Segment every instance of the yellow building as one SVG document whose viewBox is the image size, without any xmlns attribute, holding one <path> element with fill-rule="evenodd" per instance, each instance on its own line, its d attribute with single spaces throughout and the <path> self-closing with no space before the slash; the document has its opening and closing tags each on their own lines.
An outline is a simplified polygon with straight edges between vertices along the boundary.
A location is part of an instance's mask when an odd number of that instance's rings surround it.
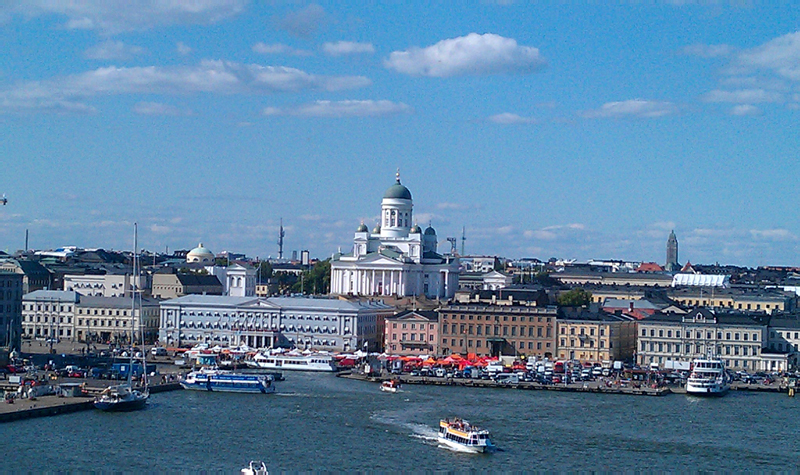
<svg viewBox="0 0 800 475">
<path fill-rule="evenodd" d="M 568 312 L 557 319 L 557 334 L 556 341 L 558 359 L 597 363 L 605 361 L 620 361 L 632 359 L 635 347 L 636 331 L 636 321 L 632 318 L 625 315 L 618 315 L 600 311 L 596 313 L 590 312 L 584 308 Z"/>
</svg>

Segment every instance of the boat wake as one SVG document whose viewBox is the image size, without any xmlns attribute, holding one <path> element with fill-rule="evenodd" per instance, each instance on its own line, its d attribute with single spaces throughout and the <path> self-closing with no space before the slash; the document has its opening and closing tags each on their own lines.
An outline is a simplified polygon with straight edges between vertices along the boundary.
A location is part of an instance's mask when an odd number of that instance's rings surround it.
<svg viewBox="0 0 800 475">
<path fill-rule="evenodd" d="M 410 431 L 409 437 L 420 440 L 422 442 L 434 446 L 438 444 L 438 432 L 434 429 L 424 424 L 419 423 L 407 422 L 401 420 L 397 417 L 386 413 L 380 414 L 372 414 L 371 419 L 377 422 L 399 428 L 405 431 Z"/>
</svg>

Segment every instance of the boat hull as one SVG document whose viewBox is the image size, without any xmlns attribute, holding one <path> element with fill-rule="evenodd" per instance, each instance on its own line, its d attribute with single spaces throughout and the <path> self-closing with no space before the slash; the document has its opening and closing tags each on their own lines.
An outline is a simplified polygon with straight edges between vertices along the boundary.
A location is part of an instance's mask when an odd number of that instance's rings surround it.
<svg viewBox="0 0 800 475">
<path fill-rule="evenodd" d="M 181 380 L 180 384 L 184 389 L 211 392 L 230 392 L 235 393 L 266 394 L 275 392 L 275 387 L 273 386 L 266 387 L 258 386 L 230 386 L 201 383 L 189 383 Z"/>
<path fill-rule="evenodd" d="M 394 387 L 387 387 L 381 386 L 380 389 L 383 392 L 394 393 L 398 392 L 398 388 Z"/>
<path fill-rule="evenodd" d="M 485 453 L 489 447 L 485 445 L 467 445 L 459 443 L 441 436 L 439 436 L 438 439 L 439 443 L 451 449 L 463 452 L 474 453 Z"/>
<path fill-rule="evenodd" d="M 147 402 L 147 398 L 145 397 L 123 401 L 95 401 L 94 406 L 95 408 L 105 412 L 127 412 L 145 409 Z"/>
<path fill-rule="evenodd" d="M 715 397 L 719 397 L 723 396 L 728 392 L 729 388 L 728 386 L 720 386 L 716 385 L 707 387 L 698 386 L 692 387 L 688 384 L 685 392 L 689 395 L 700 396 Z"/>
</svg>

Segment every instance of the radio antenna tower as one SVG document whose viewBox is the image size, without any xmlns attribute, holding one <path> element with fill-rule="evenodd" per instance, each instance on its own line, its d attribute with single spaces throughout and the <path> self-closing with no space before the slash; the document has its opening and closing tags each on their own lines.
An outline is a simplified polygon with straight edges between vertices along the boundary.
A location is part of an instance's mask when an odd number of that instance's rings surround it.
<svg viewBox="0 0 800 475">
<path fill-rule="evenodd" d="M 281 217 L 280 222 L 279 234 L 277 243 L 279 247 L 279 254 L 278 258 L 283 260 L 283 248 L 285 233 L 282 223 L 282 219 Z"/>
<path fill-rule="evenodd" d="M 465 254 L 465 242 L 467 238 L 466 237 L 465 226 L 462 227 L 461 247 L 461 255 L 464 256 Z"/>
</svg>

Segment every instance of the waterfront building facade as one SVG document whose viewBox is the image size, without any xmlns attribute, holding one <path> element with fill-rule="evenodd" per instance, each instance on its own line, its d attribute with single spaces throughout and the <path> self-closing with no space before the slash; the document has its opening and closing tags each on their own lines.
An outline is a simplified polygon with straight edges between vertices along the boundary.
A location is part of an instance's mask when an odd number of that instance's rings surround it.
<svg viewBox="0 0 800 475">
<path fill-rule="evenodd" d="M 22 330 L 22 300 L 23 276 L 14 272 L 0 271 L 0 346 L 5 346 L 12 348 L 20 349 Z"/>
<path fill-rule="evenodd" d="M 385 317 L 392 316 L 394 308 L 379 301 L 351 301 L 325 298 L 285 297 L 266 298 L 200 295 L 188 295 L 178 298 L 162 301 L 159 328 L 159 340 L 161 344 L 172 346 L 189 346 L 199 343 L 219 344 L 223 346 L 245 344 L 252 347 L 263 348 L 283 346 L 292 346 L 304 349 L 336 351 L 354 351 L 358 349 L 373 351 L 382 350 Z"/>
<path fill-rule="evenodd" d="M 157 340 L 159 317 L 159 304 L 157 300 L 142 298 L 141 306 L 133 307 L 131 297 L 104 297 L 79 295 L 76 305 L 73 333 L 76 341 L 99 343 L 123 343 L 130 342 L 131 335 L 135 344 L 141 343 L 143 331 L 145 340 L 148 344 Z"/>
<path fill-rule="evenodd" d="M 451 299 L 458 288 L 459 261 L 456 256 L 439 254 L 437 250 L 438 242 L 436 232 L 430 225 L 424 231 L 413 221 L 413 205 L 411 192 L 400 182 L 399 172 L 395 183 L 386 191 L 381 203 L 381 220 L 371 233 L 363 222 L 355 231 L 353 251 L 348 254 L 335 254 L 331 263 L 331 293 L 338 295 L 369 296 L 425 296 L 429 298 Z"/>
<path fill-rule="evenodd" d="M 39 290 L 25 294 L 22 298 L 22 329 L 24 338 L 37 339 L 75 340 L 74 327 L 74 320 L 79 294 L 73 291 Z"/>
<path fill-rule="evenodd" d="M 443 355 L 456 353 L 461 354 L 473 353 L 484 356 L 497 356 L 501 355 L 535 357 L 552 357 L 555 351 L 555 340 L 557 309 L 553 307 L 544 307 L 521 305 L 453 304 L 442 307 L 438 310 L 440 323 L 440 351 Z"/>
<path fill-rule="evenodd" d="M 601 310 L 593 311 L 581 308 L 564 308 L 559 316 L 557 330 L 557 355 L 560 360 L 578 360 L 582 362 L 601 363 L 605 361 L 629 361 L 633 359 L 636 337 L 636 320 L 632 317 L 622 314 L 616 314 L 605 312 Z"/>
<path fill-rule="evenodd" d="M 730 370 L 758 371 L 762 369 L 761 356 L 762 348 L 767 342 L 767 325 L 765 321 L 743 314 L 716 313 L 704 308 L 697 308 L 686 314 L 658 313 L 638 322 L 637 363 L 641 365 L 656 363 L 663 368 L 668 361 L 682 361 L 687 362 L 712 354 L 723 359 Z"/>
<path fill-rule="evenodd" d="M 407 310 L 385 319 L 385 351 L 392 354 L 408 356 L 439 355 L 439 316 L 437 310 Z"/>
</svg>

